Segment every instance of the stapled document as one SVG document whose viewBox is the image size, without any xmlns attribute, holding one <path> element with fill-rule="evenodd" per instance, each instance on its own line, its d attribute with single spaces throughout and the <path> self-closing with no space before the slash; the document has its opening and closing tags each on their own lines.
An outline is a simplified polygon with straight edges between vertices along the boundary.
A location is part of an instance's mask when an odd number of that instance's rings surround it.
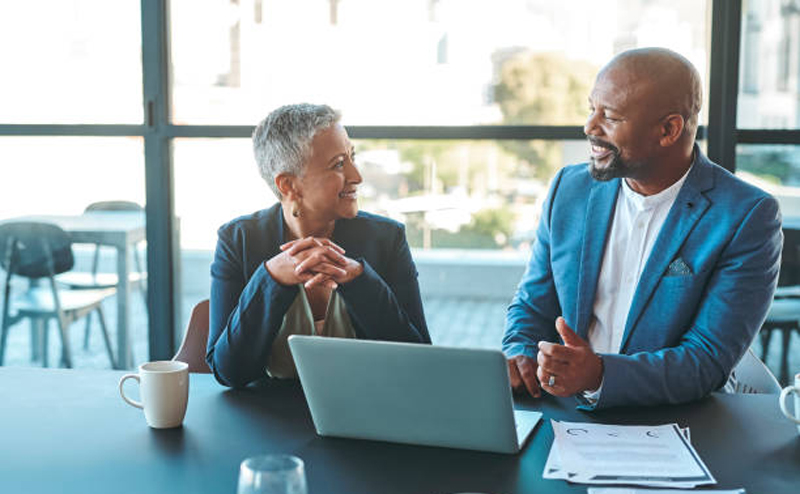
<svg viewBox="0 0 800 494">
<path fill-rule="evenodd" d="M 716 484 L 715 480 L 688 440 L 688 431 L 683 431 L 675 424 L 648 426 L 631 426 L 551 421 L 555 437 L 543 474 L 544 478 L 568 480 L 575 483 L 617 485 L 638 485 L 654 487 L 689 488 L 701 485 Z"/>
</svg>

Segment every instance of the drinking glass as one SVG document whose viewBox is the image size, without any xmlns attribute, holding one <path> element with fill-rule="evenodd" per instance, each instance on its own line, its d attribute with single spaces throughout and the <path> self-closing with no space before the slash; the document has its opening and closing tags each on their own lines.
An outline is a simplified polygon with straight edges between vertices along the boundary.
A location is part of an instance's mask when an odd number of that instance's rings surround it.
<svg viewBox="0 0 800 494">
<path fill-rule="evenodd" d="M 273 454 L 247 458 L 241 463 L 238 484 L 237 494 L 307 494 L 307 488 L 303 462 L 300 458 L 291 455 Z"/>
</svg>

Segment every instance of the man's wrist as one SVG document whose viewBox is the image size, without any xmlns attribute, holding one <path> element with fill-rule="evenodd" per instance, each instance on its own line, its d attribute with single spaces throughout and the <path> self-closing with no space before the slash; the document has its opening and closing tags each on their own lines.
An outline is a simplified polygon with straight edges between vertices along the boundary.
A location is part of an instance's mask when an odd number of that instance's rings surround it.
<svg viewBox="0 0 800 494">
<path fill-rule="evenodd" d="M 600 389 L 603 382 L 604 372 L 604 364 L 601 355 L 595 353 L 596 362 L 595 369 L 597 369 L 595 373 L 589 388 L 584 391 L 595 392 Z"/>
</svg>

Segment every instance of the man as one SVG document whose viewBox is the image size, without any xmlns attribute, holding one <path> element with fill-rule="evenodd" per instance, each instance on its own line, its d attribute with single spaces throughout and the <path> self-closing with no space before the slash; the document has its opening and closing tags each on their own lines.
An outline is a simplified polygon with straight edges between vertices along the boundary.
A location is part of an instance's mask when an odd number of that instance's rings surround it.
<svg viewBox="0 0 800 494">
<path fill-rule="evenodd" d="M 576 395 L 583 409 L 684 402 L 697 399 L 723 386 L 765 319 L 777 281 L 782 240 L 781 223 L 777 202 L 764 192 L 741 181 L 705 157 L 694 142 L 701 103 L 701 86 L 698 73 L 686 59 L 670 50 L 649 48 L 622 52 L 600 71 L 589 99 L 590 114 L 584 128 L 591 147 L 590 164 L 565 167 L 555 176 L 543 210 L 530 262 L 508 311 L 503 348 L 507 356 L 512 388 L 539 397 L 542 390 L 557 396 Z"/>
</svg>

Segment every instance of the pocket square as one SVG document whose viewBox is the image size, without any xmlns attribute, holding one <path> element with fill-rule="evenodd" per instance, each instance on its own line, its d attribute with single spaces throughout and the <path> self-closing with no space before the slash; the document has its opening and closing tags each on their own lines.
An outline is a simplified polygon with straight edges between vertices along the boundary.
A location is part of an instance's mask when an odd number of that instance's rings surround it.
<svg viewBox="0 0 800 494">
<path fill-rule="evenodd" d="M 693 274 L 691 268 L 684 262 L 682 258 L 677 258 L 671 262 L 668 268 L 666 276 L 688 276 Z"/>
</svg>

